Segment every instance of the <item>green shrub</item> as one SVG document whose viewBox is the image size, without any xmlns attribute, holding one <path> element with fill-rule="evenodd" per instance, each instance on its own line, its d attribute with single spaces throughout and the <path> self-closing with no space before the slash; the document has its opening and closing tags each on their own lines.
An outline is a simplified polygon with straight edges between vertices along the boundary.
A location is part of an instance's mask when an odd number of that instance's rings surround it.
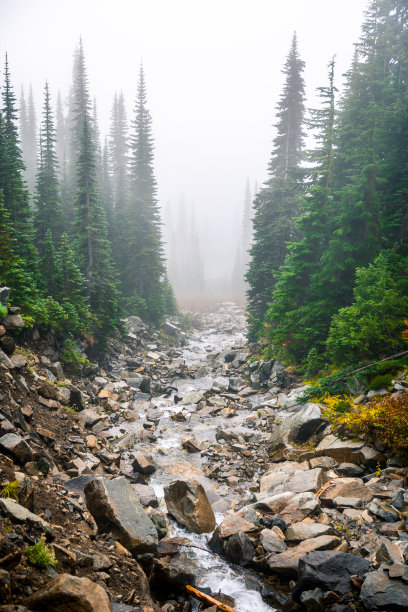
<svg viewBox="0 0 408 612">
<path fill-rule="evenodd" d="M 335 364 L 347 364 L 360 360 L 367 359 L 394 352 L 403 346 L 401 336 L 404 326 L 404 320 L 408 311 L 408 297 L 405 293 L 406 280 L 395 280 L 395 270 L 385 254 L 380 254 L 375 261 L 366 268 L 357 268 L 356 273 L 356 283 L 354 289 L 354 302 L 349 306 L 341 309 L 333 317 L 327 341 L 327 352 Z"/>
<path fill-rule="evenodd" d="M 0 304 L 0 320 L 4 319 L 7 315 L 8 314 L 8 310 L 7 307 L 2 304 Z"/>
<path fill-rule="evenodd" d="M 26 553 L 28 560 L 30 564 L 41 569 L 45 569 L 48 567 L 54 567 L 57 563 L 53 550 L 46 544 L 44 536 L 42 536 L 35 544 L 26 548 Z"/>
<path fill-rule="evenodd" d="M 60 356 L 60 361 L 67 369 L 73 373 L 77 373 L 84 367 L 91 365 L 90 361 L 80 352 L 75 343 L 71 335 L 68 335 L 64 342 L 63 346 L 63 350 Z"/>
<path fill-rule="evenodd" d="M 15 500 L 18 500 L 19 484 L 17 480 L 15 480 L 5 485 L 0 491 L 0 497 L 5 498 L 11 498 Z"/>
<path fill-rule="evenodd" d="M 376 390 L 382 388 L 387 388 L 391 386 L 392 385 L 393 375 L 391 374 L 382 374 L 375 376 L 371 381 L 368 387 L 371 390 Z"/>
</svg>

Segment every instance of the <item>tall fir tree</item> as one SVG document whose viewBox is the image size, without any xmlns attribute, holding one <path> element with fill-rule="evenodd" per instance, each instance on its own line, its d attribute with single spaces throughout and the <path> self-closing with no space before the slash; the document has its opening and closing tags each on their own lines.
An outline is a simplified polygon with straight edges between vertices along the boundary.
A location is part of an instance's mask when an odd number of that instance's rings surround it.
<svg viewBox="0 0 408 612">
<path fill-rule="evenodd" d="M 147 108 L 145 79 L 142 66 L 139 73 L 138 88 L 133 129 L 130 140 L 130 191 L 125 214 L 125 224 L 121 239 L 123 268 L 122 279 L 122 290 L 129 306 L 133 306 L 140 314 L 145 309 L 144 315 L 153 323 L 158 324 L 166 311 L 163 296 L 163 284 L 165 271 L 161 233 L 161 224 L 157 196 L 157 189 L 153 166 L 154 158 L 154 148 L 150 114 Z"/>
<path fill-rule="evenodd" d="M 38 255 L 33 242 L 33 229 L 29 203 L 29 196 L 23 176 L 24 166 L 18 136 L 16 100 L 12 86 L 8 63 L 8 59 L 6 54 L 4 74 L 4 86 L 2 90 L 2 98 L 3 104 L 0 116 L 0 189 L 3 194 L 4 207 L 7 214 L 16 261 L 19 268 L 24 270 L 26 276 L 24 283 L 17 283 L 14 287 L 13 297 L 19 304 L 23 306 L 35 300 L 38 295 L 39 272 L 38 267 Z"/>
<path fill-rule="evenodd" d="M 112 264 L 110 245 L 107 237 L 106 222 L 104 212 L 98 201 L 96 178 L 95 148 L 89 118 L 85 115 L 83 121 L 83 130 L 77 168 L 77 190 L 75 198 L 76 219 L 75 232 L 79 266 L 86 280 L 86 293 L 91 310 L 98 317 L 98 327 L 96 333 L 99 343 L 103 345 L 107 338 L 116 329 L 120 329 L 119 301 L 116 274 Z"/>
<path fill-rule="evenodd" d="M 32 86 L 30 83 L 29 98 L 26 104 L 23 87 L 21 90 L 20 109 L 20 138 L 23 162 L 25 167 L 23 175 L 26 181 L 30 196 L 31 202 L 33 198 L 35 185 L 37 168 L 37 119 Z"/>
<path fill-rule="evenodd" d="M 328 86 L 317 89 L 321 104 L 320 108 L 311 111 L 310 128 L 315 131 L 317 147 L 309 153 L 310 179 L 307 194 L 302 200 L 300 208 L 300 216 L 296 221 L 297 232 L 300 237 L 298 241 L 288 245 L 289 252 L 280 270 L 271 305 L 266 316 L 268 326 L 266 335 L 276 355 L 297 361 L 319 342 L 324 342 L 327 330 L 321 323 L 320 309 L 326 310 L 328 295 L 311 292 L 312 279 L 319 270 L 321 258 L 328 247 L 332 231 L 332 190 L 335 124 L 336 119 L 335 102 L 336 88 L 334 82 L 335 63 L 333 58 L 329 65 Z"/>
<path fill-rule="evenodd" d="M 111 116 L 111 120 L 109 136 L 109 158 L 112 176 L 114 223 L 111 233 L 115 259 L 121 268 L 124 262 L 119 259 L 122 252 L 119 243 L 119 238 L 123 233 L 125 222 L 125 214 L 128 191 L 128 130 L 125 103 L 123 93 L 119 94 L 115 93 Z"/>
<path fill-rule="evenodd" d="M 285 82 L 277 109 L 276 135 L 273 142 L 274 146 L 268 168 L 269 179 L 258 193 L 254 202 L 254 238 L 250 253 L 251 257 L 246 277 L 248 284 L 249 337 L 253 338 L 262 331 L 263 318 L 272 297 L 278 271 L 284 260 L 287 253 L 287 244 L 295 239 L 294 217 L 298 214 L 300 196 L 302 192 L 303 127 L 304 115 L 304 83 L 302 75 L 305 63 L 299 57 L 297 38 L 295 33 L 283 71 Z"/>
<path fill-rule="evenodd" d="M 252 199 L 250 189 L 249 179 L 247 179 L 245 191 L 244 203 L 242 215 L 242 228 L 236 254 L 232 276 L 231 287 L 233 292 L 241 295 L 245 294 L 248 287 L 245 281 L 245 275 L 247 271 L 247 267 L 249 262 L 249 251 L 252 239 Z"/>
<path fill-rule="evenodd" d="M 41 256 L 44 254 L 45 235 L 48 230 L 56 244 L 63 230 L 63 217 L 62 213 L 57 168 L 57 159 L 55 149 L 55 130 L 48 83 L 46 82 L 44 90 L 44 101 L 40 137 L 40 161 L 36 179 L 35 200 L 35 223 L 37 248 Z"/>
</svg>

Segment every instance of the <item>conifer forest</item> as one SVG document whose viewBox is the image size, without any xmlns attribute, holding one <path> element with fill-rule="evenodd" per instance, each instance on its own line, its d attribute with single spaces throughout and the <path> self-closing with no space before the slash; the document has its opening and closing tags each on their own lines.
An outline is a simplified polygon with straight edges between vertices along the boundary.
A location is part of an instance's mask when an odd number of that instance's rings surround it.
<svg viewBox="0 0 408 612">
<path fill-rule="evenodd" d="M 0 612 L 268 612 L 402 612 L 408 605 L 408 0 L 252 0 L 116 0 L 35 0 L 1 0 L 0 5 L 0 433 Z"/>
</svg>

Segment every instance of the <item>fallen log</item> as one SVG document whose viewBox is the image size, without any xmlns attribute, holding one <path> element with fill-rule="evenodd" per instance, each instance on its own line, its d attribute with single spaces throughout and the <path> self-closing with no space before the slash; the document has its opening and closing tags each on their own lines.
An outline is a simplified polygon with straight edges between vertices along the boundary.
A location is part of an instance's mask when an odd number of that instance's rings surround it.
<svg viewBox="0 0 408 612">
<path fill-rule="evenodd" d="M 354 374 L 365 370 L 380 363 L 382 363 L 391 360 L 400 358 L 408 354 L 408 351 L 404 351 L 387 357 L 380 360 L 359 368 L 347 374 L 342 377 L 338 378 L 331 382 L 331 384 L 333 384 L 337 382 L 343 381 L 347 378 L 351 377 Z"/>
<path fill-rule="evenodd" d="M 186 585 L 186 590 L 194 597 L 209 604 L 211 606 L 216 605 L 218 609 L 222 612 L 239 612 L 229 606 L 218 601 L 212 597 L 200 591 L 189 585 Z"/>
</svg>

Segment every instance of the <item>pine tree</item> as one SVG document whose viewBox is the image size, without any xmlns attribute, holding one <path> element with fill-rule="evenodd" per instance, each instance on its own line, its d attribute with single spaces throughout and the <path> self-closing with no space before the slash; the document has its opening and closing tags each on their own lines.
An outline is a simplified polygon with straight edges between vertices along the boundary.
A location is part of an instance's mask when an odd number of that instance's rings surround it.
<svg viewBox="0 0 408 612">
<path fill-rule="evenodd" d="M 20 139 L 22 152 L 22 156 L 25 168 L 23 175 L 26 181 L 30 196 L 33 196 L 34 192 L 37 167 L 37 123 L 35 107 L 32 86 L 30 85 L 28 104 L 25 101 L 23 88 L 21 89 L 20 110 Z"/>
<path fill-rule="evenodd" d="M 13 296 L 23 306 L 36 300 L 38 294 L 37 289 L 39 279 L 38 266 L 38 255 L 33 243 L 33 230 L 29 205 L 29 195 L 22 175 L 24 168 L 18 137 L 16 101 L 11 82 L 7 56 L 6 54 L 4 76 L 5 80 L 2 92 L 3 107 L 0 116 L 0 189 L 3 194 L 4 206 L 8 219 L 16 262 L 19 269 L 24 270 L 25 279 L 21 283 L 16 280 Z"/>
<path fill-rule="evenodd" d="M 86 280 L 86 295 L 92 312 L 96 314 L 99 324 L 96 336 L 102 345 L 115 329 L 120 329 L 119 311 L 118 304 L 119 298 L 116 281 L 116 274 L 112 264 L 110 246 L 107 238 L 106 223 L 104 212 L 98 202 L 96 180 L 96 171 L 94 145 L 91 128 L 88 118 L 85 114 L 84 118 L 82 139 L 77 168 L 77 190 L 75 200 L 76 218 L 75 231 L 79 266 Z"/>
<path fill-rule="evenodd" d="M 113 246 L 114 230 L 114 218 L 113 197 L 112 180 L 109 159 L 109 155 L 107 139 L 105 137 L 105 141 L 102 154 L 102 164 L 100 184 L 100 197 L 101 205 L 105 213 L 106 221 L 107 225 L 108 237 Z"/>
<path fill-rule="evenodd" d="M 109 159 L 112 175 L 113 205 L 114 216 L 113 220 L 114 224 L 112 228 L 111 234 L 115 260 L 116 260 L 121 268 L 124 264 L 124 260 L 120 260 L 120 254 L 123 252 L 120 247 L 119 238 L 123 233 L 125 226 L 125 214 L 128 191 L 128 133 L 126 112 L 123 92 L 119 94 L 115 93 L 114 101 L 111 116 L 111 122 L 109 136 Z"/>
<path fill-rule="evenodd" d="M 146 317 L 156 325 L 162 319 L 165 309 L 163 297 L 163 283 L 165 270 L 161 238 L 160 219 L 157 197 L 157 190 L 153 167 L 153 139 L 151 125 L 151 117 L 146 104 L 146 92 L 143 68 L 140 69 L 133 131 L 130 142 L 131 155 L 130 174 L 130 193 L 125 214 L 125 225 L 121 239 L 124 266 L 122 276 L 122 290 L 129 304 L 146 304 Z"/>
<path fill-rule="evenodd" d="M 244 278 L 247 271 L 247 267 L 249 262 L 249 251 L 252 239 L 252 200 L 250 190 L 249 178 L 246 184 L 243 212 L 242 215 L 242 233 L 238 244 L 233 271 L 231 285 L 232 291 L 240 294 L 244 294 L 248 288 Z"/>
<path fill-rule="evenodd" d="M 298 213 L 300 195 L 302 191 L 302 172 L 301 165 L 303 154 L 304 83 L 302 76 L 305 64 L 300 58 L 295 33 L 283 71 L 286 78 L 282 94 L 277 109 L 277 134 L 273 142 L 274 146 L 268 169 L 269 178 L 254 200 L 254 238 L 250 253 L 251 257 L 246 278 L 249 284 L 248 295 L 248 309 L 250 317 L 249 336 L 253 338 L 262 330 L 263 317 L 272 298 L 277 273 L 287 254 L 287 244 L 295 239 L 293 219 Z"/>
<path fill-rule="evenodd" d="M 40 142 L 40 162 L 36 180 L 35 203 L 35 217 L 36 239 L 37 247 L 41 257 L 44 253 L 45 239 L 46 232 L 50 231 L 52 239 L 56 242 L 61 235 L 63 228 L 63 220 L 59 188 L 57 169 L 57 160 L 55 150 L 55 132 L 53 115 L 51 107 L 50 96 L 48 82 L 46 82 L 44 90 L 44 98 L 43 115 L 41 127 Z"/>
<path fill-rule="evenodd" d="M 327 331 L 325 325 L 321 325 L 321 308 L 324 314 L 329 296 L 311 292 L 311 279 L 319 271 L 321 259 L 328 247 L 332 231 L 332 190 L 335 122 L 336 116 L 335 107 L 334 58 L 329 65 L 329 73 L 328 86 L 318 88 L 321 107 L 312 111 L 309 126 L 316 131 L 317 148 L 309 153 L 309 158 L 311 177 L 307 194 L 301 202 L 301 216 L 295 221 L 300 240 L 288 245 L 289 252 L 279 273 L 272 303 L 266 315 L 268 326 L 267 337 L 277 355 L 296 360 L 303 358 L 310 348 L 316 346 L 316 342 L 324 343 Z"/>
</svg>

